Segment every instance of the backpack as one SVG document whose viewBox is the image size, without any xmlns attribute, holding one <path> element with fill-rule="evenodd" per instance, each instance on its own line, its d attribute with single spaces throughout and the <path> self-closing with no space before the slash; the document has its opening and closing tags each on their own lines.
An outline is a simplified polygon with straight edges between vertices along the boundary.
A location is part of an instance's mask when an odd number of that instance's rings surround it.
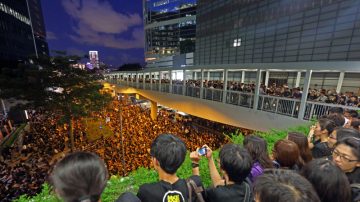
<svg viewBox="0 0 360 202">
<path fill-rule="evenodd" d="M 196 199 L 196 202 L 205 202 L 204 197 L 203 199 L 202 192 L 204 191 L 203 187 L 199 186 L 197 186 L 197 185 L 194 180 L 193 180 L 189 178 L 187 180 L 186 178 L 187 189 L 188 187 L 189 196 L 188 201 L 191 202 L 192 202 L 192 196 L 193 192 L 194 192 L 196 196 L 195 195 Z"/>
<path fill-rule="evenodd" d="M 203 187 L 199 186 L 197 186 L 193 179 L 188 178 L 187 180 L 186 178 L 186 183 L 188 188 L 189 196 L 188 201 L 191 202 L 192 202 L 192 195 L 194 191 L 196 195 L 196 202 L 205 202 L 204 198 L 203 197 L 202 192 L 204 191 Z M 243 202 L 251 202 L 252 200 L 250 197 L 251 190 L 250 189 L 250 185 L 246 182 L 244 181 L 246 189 L 245 191 L 245 195 L 244 200 Z"/>
<path fill-rule="evenodd" d="M 352 195 L 353 201 L 360 201 L 360 183 L 353 183 L 355 184 L 350 184 Z"/>
</svg>

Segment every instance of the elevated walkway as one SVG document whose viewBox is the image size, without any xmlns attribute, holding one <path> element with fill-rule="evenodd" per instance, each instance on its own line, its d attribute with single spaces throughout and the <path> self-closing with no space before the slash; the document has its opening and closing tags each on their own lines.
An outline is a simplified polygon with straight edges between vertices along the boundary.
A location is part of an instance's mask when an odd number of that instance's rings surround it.
<svg viewBox="0 0 360 202">
<path fill-rule="evenodd" d="M 106 87 L 114 89 L 117 93 L 134 94 L 138 94 L 150 100 L 183 112 L 199 117 L 230 125 L 254 130 L 265 131 L 272 129 L 283 129 L 307 123 L 307 121 L 294 118 L 287 116 L 283 116 L 273 113 L 264 111 L 254 110 L 252 108 L 242 107 L 230 104 L 205 99 L 201 99 L 194 97 L 175 94 L 143 89 L 129 86 L 114 81 L 107 83 Z"/>
</svg>

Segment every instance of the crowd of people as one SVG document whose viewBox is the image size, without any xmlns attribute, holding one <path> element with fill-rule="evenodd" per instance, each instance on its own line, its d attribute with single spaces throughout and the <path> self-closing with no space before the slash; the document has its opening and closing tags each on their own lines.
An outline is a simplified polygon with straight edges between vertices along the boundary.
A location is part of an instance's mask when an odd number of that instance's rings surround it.
<svg viewBox="0 0 360 202">
<path fill-rule="evenodd" d="M 229 201 L 243 201 L 247 202 L 254 201 L 260 202 L 271 201 L 319 202 L 360 201 L 360 127 L 355 128 L 353 122 L 358 121 L 359 115 L 351 111 L 349 119 L 342 108 L 332 108 L 326 116 L 321 117 L 311 128 L 307 138 L 305 134 L 290 132 L 286 138 L 276 142 L 271 154 L 267 153 L 267 142 L 261 137 L 254 135 L 246 136 L 242 146 L 230 142 L 221 147 L 218 159 L 214 158 L 211 146 L 205 144 L 195 149 L 188 146 L 177 134 L 163 133 L 154 137 L 151 143 L 149 159 L 159 176 L 159 181 L 141 185 L 136 195 L 128 192 L 122 194 L 116 201 L 138 202 L 163 201 L 208 201 L 212 202 Z M 99 200 L 108 180 L 108 172 L 102 160 L 96 154 L 85 152 L 77 152 L 66 156 L 58 165 L 51 175 L 51 182 L 60 197 L 67 201 L 86 201 L 95 202 Z M 176 174 L 177 169 L 182 165 L 188 150 L 190 150 L 192 176 L 186 179 L 180 179 Z M 199 162 L 203 157 L 207 160 L 212 183 L 212 187 L 204 187 L 201 180 Z M 89 168 L 94 172 L 87 172 Z M 76 192 L 68 190 L 77 190 Z"/>
<path fill-rule="evenodd" d="M 158 134 L 165 133 L 170 133 L 177 134 L 186 144 L 187 148 L 194 149 L 206 143 L 210 145 L 214 148 L 218 148 L 229 141 L 227 137 L 221 133 L 214 133 L 211 128 L 206 129 L 206 127 L 199 129 L 198 124 L 195 128 L 188 120 L 175 120 L 168 114 L 160 110 L 157 121 L 150 118 L 150 111 L 132 103 L 114 101 L 108 108 L 99 113 L 93 114 L 93 119 L 103 120 L 103 124 L 98 127 L 109 127 L 115 134 L 109 137 L 102 137 L 94 141 L 89 141 L 85 120 L 78 120 L 73 123 L 74 145 L 74 151 L 83 151 L 94 152 L 105 161 L 109 174 L 114 175 L 126 175 L 130 172 L 140 167 L 150 167 L 151 163 L 149 150 L 151 142 Z M 19 140 L 17 144 L 3 150 L 0 156 L 0 197 L 1 201 L 10 201 L 19 196 L 25 194 L 30 196 L 40 192 L 42 187 L 55 163 L 71 151 L 71 141 L 68 134 L 69 124 L 58 123 L 62 116 L 58 113 L 39 110 L 29 113 L 29 128 Z M 122 122 L 122 127 L 120 127 L 120 121 Z M 120 111 L 122 116 L 120 120 Z"/>
<path fill-rule="evenodd" d="M 345 106 L 356 107 L 360 107 L 360 87 L 358 92 L 336 92 L 336 89 L 328 89 L 318 88 L 316 84 L 315 87 L 309 89 L 308 97 L 308 101 L 319 102 L 323 103 L 336 104 Z M 267 86 L 264 84 L 260 84 L 260 94 L 264 95 L 277 96 L 289 98 L 299 99 L 302 97 L 303 89 L 299 87 L 290 88 L 287 83 L 280 85 L 273 83 Z M 254 93 L 256 87 L 254 83 L 250 83 L 248 84 L 235 81 L 228 81 L 227 86 L 227 90 L 240 92 L 247 93 Z M 224 82 L 221 80 L 205 80 L 203 83 L 204 88 L 215 89 L 224 89 Z M 195 87 L 201 87 L 201 80 L 186 80 L 186 86 Z M 172 80 L 172 84 L 177 85 L 182 85 L 184 81 L 178 80 Z M 161 83 L 169 84 L 171 80 L 167 79 L 162 79 Z M 159 80 L 153 80 L 153 83 L 159 83 Z M 148 78 L 145 82 L 150 83 Z M 141 79 L 140 82 L 143 82 Z"/>
</svg>

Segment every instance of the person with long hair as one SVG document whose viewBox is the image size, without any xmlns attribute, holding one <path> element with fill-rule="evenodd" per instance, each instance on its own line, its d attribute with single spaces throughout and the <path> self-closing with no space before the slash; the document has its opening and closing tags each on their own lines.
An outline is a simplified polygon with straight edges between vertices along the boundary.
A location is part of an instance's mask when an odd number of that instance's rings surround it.
<svg viewBox="0 0 360 202">
<path fill-rule="evenodd" d="M 108 172 L 104 163 L 96 154 L 87 152 L 75 152 L 66 156 L 60 161 L 56 165 L 50 177 L 50 182 L 54 188 L 55 192 L 66 202 L 96 202 L 100 201 L 100 197 L 106 186 L 108 178 Z"/>
<path fill-rule="evenodd" d="M 300 151 L 300 155 L 303 162 L 306 163 L 310 162 L 312 159 L 312 157 L 311 150 L 310 150 L 307 138 L 304 134 L 297 132 L 289 132 L 287 138 L 288 140 L 292 141 L 298 145 Z"/>
<path fill-rule="evenodd" d="M 346 176 L 341 170 L 340 168 L 336 166 L 333 162 L 325 159 L 316 159 L 305 165 L 301 171 L 301 175 L 303 176 L 312 183 L 319 197 L 322 202 L 336 202 L 340 201 L 345 202 L 351 202 L 351 192 L 350 185 Z"/>
<path fill-rule="evenodd" d="M 312 154 L 313 158 L 323 158 L 328 156 L 331 155 L 331 148 L 329 148 L 328 143 L 329 136 L 333 131 L 336 127 L 336 126 L 335 122 L 329 119 L 323 118 L 321 118 L 316 125 L 313 135 L 318 138 L 317 139 L 316 141 L 312 142 L 312 137 L 311 135 L 308 137 L 309 141 L 310 148 L 312 148 Z"/>
<path fill-rule="evenodd" d="M 252 182 L 255 182 L 255 179 L 259 176 L 263 174 L 264 169 L 270 168 L 274 168 L 271 160 L 267 152 L 267 142 L 262 138 L 257 136 L 251 135 L 250 136 L 246 136 L 243 143 L 244 144 L 244 148 L 248 151 L 254 163 L 253 164 L 249 178 Z"/>
<path fill-rule="evenodd" d="M 289 140 L 283 139 L 285 140 L 280 140 L 275 143 L 272 155 L 274 160 L 273 163 L 275 168 L 279 168 L 293 170 L 298 171 L 300 167 L 304 166 L 302 161 L 301 163 L 300 151 L 296 143 L 293 142 Z"/>
</svg>

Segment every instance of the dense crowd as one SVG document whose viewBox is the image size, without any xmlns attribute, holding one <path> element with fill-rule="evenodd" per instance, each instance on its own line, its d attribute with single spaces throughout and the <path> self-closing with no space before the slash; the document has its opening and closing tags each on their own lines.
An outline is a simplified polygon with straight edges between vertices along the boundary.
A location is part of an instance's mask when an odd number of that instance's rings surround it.
<svg viewBox="0 0 360 202">
<path fill-rule="evenodd" d="M 208 142 L 215 149 L 228 142 L 227 137 L 222 134 L 213 133 L 211 129 L 193 127 L 189 120 L 178 120 L 175 122 L 164 110 L 160 111 L 157 121 L 150 118 L 150 111 L 139 106 L 123 102 L 120 109 L 119 102 L 114 101 L 109 108 L 97 114 L 93 114 L 93 118 L 103 120 L 104 125 L 98 127 L 109 127 L 115 134 L 107 138 L 103 137 L 92 142 L 88 141 L 86 122 L 82 120 L 78 120 L 73 123 L 73 128 L 75 151 L 87 151 L 97 153 L 106 163 L 110 174 L 119 175 L 127 174 L 139 167 L 150 167 L 151 163 L 149 151 L 151 142 L 158 134 L 165 133 L 177 134 L 186 144 L 188 148 L 194 149 Z M 29 127 L 19 139 L 18 143 L 9 148 L 4 149 L 1 154 L 0 169 L 0 197 L 1 201 L 9 201 L 23 194 L 32 195 L 37 193 L 41 190 L 41 186 L 47 179 L 49 173 L 54 164 L 66 154 L 70 152 L 70 139 L 68 133 L 69 125 L 58 122 L 61 118 L 61 114 L 39 110 L 30 113 Z M 122 138 L 121 140 L 120 119 L 120 110 L 122 115 Z M 122 153 L 122 148 L 124 148 L 124 156 Z M 125 166 L 123 168 L 123 159 Z"/>
<path fill-rule="evenodd" d="M 360 87 L 358 92 L 336 92 L 336 89 L 327 89 L 317 88 L 315 85 L 315 88 L 310 88 L 308 95 L 308 101 L 319 102 L 324 103 L 335 104 L 353 107 L 360 107 Z M 303 89 L 299 87 L 290 88 L 288 84 L 278 85 L 274 83 L 268 86 L 261 84 L 260 87 L 260 94 L 265 95 L 276 96 L 290 98 L 299 99 L 302 97 Z M 247 93 L 255 93 L 255 83 L 250 83 L 248 84 L 235 81 L 228 81 L 227 90 L 240 92 Z M 224 82 L 220 80 L 205 80 L 203 83 L 204 88 L 214 89 L 218 89 L 222 90 L 224 87 Z M 195 87 L 201 87 L 201 80 L 186 80 L 186 86 Z M 177 85 L 181 85 L 184 83 L 180 80 L 173 80 L 172 84 Z M 162 79 L 161 82 L 162 83 L 170 84 L 170 80 L 166 79 Z M 159 83 L 159 80 L 153 80 L 154 83 Z M 145 82 L 150 83 L 149 78 Z M 140 82 L 143 82 L 141 79 Z"/>
<path fill-rule="evenodd" d="M 231 143 L 226 144 L 221 147 L 218 160 L 212 154 L 212 149 L 209 145 L 205 144 L 195 149 L 190 148 L 190 153 L 192 176 L 187 179 L 180 179 L 176 174 L 177 169 L 181 166 L 187 154 L 187 145 L 179 136 L 166 133 L 160 134 L 152 140 L 149 159 L 159 175 L 159 181 L 141 185 L 137 195 L 127 192 L 122 194 L 117 201 L 122 202 L 175 201 L 179 202 L 190 201 L 207 201 L 214 202 L 227 201 L 231 202 L 240 201 L 250 202 L 254 200 L 258 202 L 273 201 L 317 202 L 360 201 L 360 130 L 359 125 L 353 124 L 360 118 L 356 111 L 350 111 L 344 112 L 342 108 L 332 108 L 327 115 L 320 118 L 315 125 L 311 127 L 308 137 L 304 134 L 293 132 L 289 132 L 287 137 L 276 142 L 270 156 L 267 152 L 267 142 L 261 137 L 254 135 L 246 136 L 242 146 Z M 57 191 L 58 195 L 66 201 L 86 201 L 95 202 L 99 200 L 108 178 L 108 172 L 100 157 L 93 153 L 77 152 L 69 155 L 61 160 L 51 176 L 50 181 Z M 208 164 L 212 186 L 207 188 L 203 187 L 200 175 L 199 160 L 205 158 Z M 93 172 L 89 173 L 90 168 Z"/>
</svg>

